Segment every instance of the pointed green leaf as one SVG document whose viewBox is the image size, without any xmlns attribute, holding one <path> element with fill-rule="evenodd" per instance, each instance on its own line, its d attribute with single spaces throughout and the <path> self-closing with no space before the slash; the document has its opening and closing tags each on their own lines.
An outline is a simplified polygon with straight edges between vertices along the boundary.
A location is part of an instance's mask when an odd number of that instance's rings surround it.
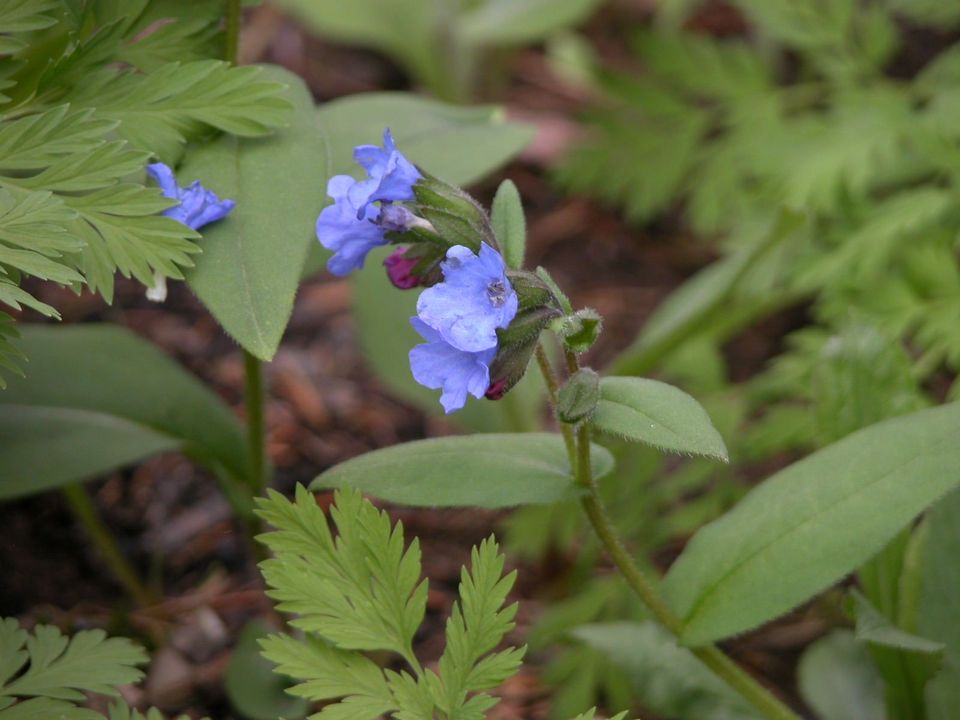
<svg viewBox="0 0 960 720">
<path fill-rule="evenodd" d="M 80 480 L 156 452 L 179 447 L 199 461 L 215 468 L 221 467 L 237 477 L 245 476 L 244 441 L 240 425 L 230 409 L 216 395 L 150 344 L 122 328 L 108 325 L 40 326 L 22 326 L 20 346 L 29 358 L 25 378 L 13 378 L 0 396 L 3 433 L 0 454 L 0 494 L 21 494 L 32 487 Z M 22 461 L 14 469 L 15 457 Z M 103 442 L 93 440 L 101 433 Z M 49 444 L 49 454 L 42 451 Z"/>
<path fill-rule="evenodd" d="M 727 461 L 728 455 L 723 441 L 703 407 L 690 396 L 673 386 L 658 381 L 640 378 L 611 377 L 602 379 L 600 387 L 601 398 L 591 421 L 597 430 L 637 442 L 645 443 L 664 450 L 708 456 Z"/>
<path fill-rule="evenodd" d="M 476 506 L 490 508 L 553 502 L 577 497 L 579 493 L 573 479 L 561 436 L 548 433 L 520 433 L 516 434 L 483 434 L 422 440 L 370 452 L 337 465 L 314 480 L 310 488 L 353 487 L 373 496 L 395 503 L 418 506 Z M 592 457 L 595 478 L 607 474 L 613 467 L 613 456 L 604 448 L 594 445 Z"/>
<path fill-rule="evenodd" d="M 519 192 L 513 182 L 509 180 L 504 180 L 499 187 L 494 198 L 491 210 L 491 222 L 496 236 L 501 248 L 507 266 L 513 269 L 522 269 L 524 260 L 526 240 L 526 224 L 524 212 Z"/>
<path fill-rule="evenodd" d="M 276 351 L 289 318 L 307 250 L 314 241 L 314 223 L 324 203 L 323 194 L 327 178 L 327 157 L 323 129 L 317 122 L 310 93 L 298 77 L 277 67 L 266 67 L 263 76 L 289 84 L 286 97 L 295 105 L 289 127 L 266 139 L 241 139 L 227 135 L 191 153 L 177 175 L 183 183 L 198 179 L 222 197 L 236 200 L 236 208 L 226 219 L 203 229 L 202 252 L 186 280 L 227 332 L 254 356 L 269 361 Z"/>
<path fill-rule="evenodd" d="M 873 555 L 920 512 L 960 482 L 960 402 L 881 422 L 855 433 L 777 473 L 748 494 L 734 509 L 699 531 L 671 569 L 664 584 L 667 598 L 684 623 L 684 641 L 695 646 L 750 629 L 788 611 L 845 576 Z"/>
</svg>

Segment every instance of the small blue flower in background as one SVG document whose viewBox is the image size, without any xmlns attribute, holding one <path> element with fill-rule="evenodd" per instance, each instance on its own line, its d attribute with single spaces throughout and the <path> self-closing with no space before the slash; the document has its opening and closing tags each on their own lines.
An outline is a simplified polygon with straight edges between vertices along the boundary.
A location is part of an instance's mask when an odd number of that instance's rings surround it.
<svg viewBox="0 0 960 720">
<path fill-rule="evenodd" d="M 335 253 L 328 262 L 328 270 L 335 275 L 344 275 L 363 266 L 367 254 L 375 247 L 386 244 L 385 231 L 405 231 L 417 218 L 407 210 L 390 204 L 414 199 L 413 185 L 422 177 L 415 167 L 397 150 L 389 129 L 384 131 L 384 148 L 370 145 L 357 146 L 353 157 L 367 171 L 368 179 L 359 181 L 348 175 L 333 176 L 328 183 L 327 193 L 335 202 L 320 213 L 316 225 L 316 234 L 322 245 Z M 380 206 L 373 206 L 373 202 L 381 202 Z"/>
<path fill-rule="evenodd" d="M 230 199 L 221 200 L 214 192 L 205 189 L 197 179 L 185 188 L 178 185 L 172 169 L 163 163 L 153 163 L 146 166 L 147 172 L 157 183 L 163 195 L 168 198 L 179 201 L 177 205 L 167 209 L 162 214 L 178 221 L 194 230 L 198 230 L 205 225 L 222 219 L 228 215 L 236 205 L 235 201 Z M 154 285 L 148 289 L 146 295 L 150 301 L 163 302 L 167 295 L 166 276 L 157 271 L 154 276 Z"/>
<path fill-rule="evenodd" d="M 497 346 L 496 329 L 507 327 L 516 315 L 518 308 L 518 298 L 506 275 L 506 266 L 500 254 L 483 242 L 478 256 L 465 246 L 454 246 L 447 251 L 447 259 L 441 265 L 444 281 L 424 291 L 417 302 L 417 315 L 425 323 L 440 333 L 441 337 L 456 348 L 464 351 L 475 352 Z"/>
<path fill-rule="evenodd" d="M 490 383 L 489 367 L 496 353 L 496 346 L 477 352 L 463 351 L 446 342 L 439 333 L 417 317 L 413 317 L 410 322 L 427 343 L 416 346 L 410 350 L 409 357 L 412 373 L 418 383 L 428 388 L 442 390 L 440 402 L 448 414 L 463 407 L 468 393 L 479 399 L 483 397 Z"/>
<path fill-rule="evenodd" d="M 213 192 L 202 187 L 198 179 L 185 188 L 178 186 L 172 169 L 163 163 L 152 163 L 146 168 L 149 175 L 154 178 L 165 197 L 179 201 L 179 204 L 166 210 L 162 214 L 177 220 L 192 229 L 197 230 L 206 225 L 226 217 L 235 206 L 235 201 L 228 199 L 222 200 Z"/>
</svg>

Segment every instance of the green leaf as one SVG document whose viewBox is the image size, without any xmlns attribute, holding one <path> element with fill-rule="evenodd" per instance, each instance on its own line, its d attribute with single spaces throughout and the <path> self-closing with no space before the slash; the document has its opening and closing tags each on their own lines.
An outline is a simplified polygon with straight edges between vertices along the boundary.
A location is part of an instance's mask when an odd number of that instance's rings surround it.
<svg viewBox="0 0 960 720">
<path fill-rule="evenodd" d="M 262 620 L 254 620 L 245 625 L 230 656 L 224 679 L 224 688 L 231 703 L 238 713 L 251 720 L 275 720 L 279 717 L 295 720 L 307 716 L 309 705 L 301 698 L 293 697 L 285 692 L 289 684 L 273 672 L 274 665 L 260 653 L 260 640 L 268 636 L 269 628 Z"/>
<path fill-rule="evenodd" d="M 285 97 L 295 106 L 289 127 L 266 139 L 240 139 L 227 135 L 192 152 L 178 174 L 184 182 L 199 178 L 207 188 L 213 189 L 222 197 L 235 199 L 237 205 L 229 217 L 204 229 L 203 253 L 187 276 L 189 285 L 225 329 L 245 349 L 260 359 L 269 360 L 274 356 L 289 318 L 308 247 L 314 240 L 314 224 L 323 204 L 322 189 L 325 185 L 328 169 L 324 135 L 315 118 L 311 96 L 303 82 L 296 76 L 278 67 L 265 67 L 263 78 L 290 85 Z"/>
<path fill-rule="evenodd" d="M 658 715 L 694 720 L 749 720 L 759 717 L 752 707 L 717 677 L 688 650 L 679 646 L 666 630 L 652 622 L 635 623 L 617 622 L 579 626 L 571 633 L 573 637 L 607 654 L 616 665 L 626 670 L 633 682 L 633 687 L 639 701 Z"/>
<path fill-rule="evenodd" d="M 125 638 L 107 638 L 102 630 L 83 631 L 70 638 L 64 637 L 56 627 L 39 625 L 29 634 L 19 628 L 16 620 L 8 618 L 0 620 L 0 706 L 9 698 L 39 697 L 70 701 L 84 700 L 86 691 L 115 696 L 119 694 L 115 686 L 133 682 L 142 677 L 142 673 L 136 666 L 145 663 L 147 658 L 143 650 Z"/>
<path fill-rule="evenodd" d="M 579 492 L 575 486 L 562 440 L 559 435 L 544 433 L 523 433 L 519 434 L 483 434 L 422 440 L 370 452 L 342 463 L 320 475 L 311 483 L 311 488 L 352 487 L 390 502 L 418 506 L 476 506 L 490 508 L 507 507 L 532 503 L 549 503 L 577 497 Z M 601 477 L 612 470 L 613 458 L 605 448 L 594 446 L 592 456 L 594 477 Z"/>
<path fill-rule="evenodd" d="M 82 480 L 94 478 L 161 452 L 177 450 L 183 445 L 180 440 L 110 414 L 56 407 L 35 407 L 12 404 L 0 404 L 0 485 L 0 498 L 5 499 L 34 494 Z"/>
<path fill-rule="evenodd" d="M 295 504 L 272 490 L 267 499 L 258 499 L 258 515 L 278 530 L 259 537 L 277 556 L 260 564 L 269 589 L 268 595 L 278 601 L 278 610 L 299 615 L 290 624 L 307 632 L 319 634 L 341 650 L 389 650 L 416 664 L 412 649 L 413 636 L 423 619 L 428 585 L 420 580 L 420 549 L 415 539 L 405 551 L 402 523 L 392 529 L 389 517 L 375 508 L 354 490 L 338 491 L 331 513 L 338 532 L 337 541 L 333 540 L 322 510 L 307 490 L 299 485 Z"/>
<path fill-rule="evenodd" d="M 496 687 L 515 674 L 521 663 L 525 649 L 510 648 L 501 652 L 489 654 L 514 626 L 517 604 L 502 607 L 516 579 L 516 570 L 503 577 L 504 557 L 498 553 L 497 542 L 491 537 L 472 549 L 470 570 L 462 569 L 459 590 L 459 600 L 454 605 L 446 626 L 446 646 L 439 662 L 440 689 L 436 698 L 438 707 L 449 717 L 459 717 L 462 709 L 468 704 L 467 697 L 471 693 Z"/>
<path fill-rule="evenodd" d="M 454 105 L 405 93 L 382 92 L 356 95 L 324 103 L 317 111 L 321 126 L 328 136 L 332 162 L 331 174 L 358 174 L 361 170 L 352 157 L 352 148 L 361 144 L 379 143 L 385 127 L 391 129 L 398 147 L 410 160 L 434 176 L 454 185 L 469 185 L 498 168 L 522 150 L 533 138 L 533 127 L 508 120 L 502 108 L 492 105 L 468 107 Z"/>
<path fill-rule="evenodd" d="M 288 121 L 291 104 L 284 96 L 284 84 L 296 76 L 253 66 L 236 67 L 220 60 L 200 60 L 186 63 L 169 63 L 148 74 L 103 70 L 84 80 L 68 98 L 74 106 L 94 108 L 99 117 L 119 121 L 118 134 L 136 147 L 154 154 L 168 164 L 179 157 L 182 146 L 189 137 L 195 137 L 207 126 L 235 135 L 250 137 L 262 135 Z"/>
<path fill-rule="evenodd" d="M 6 0 L 0 8 L 0 55 L 14 53 L 27 47 L 27 41 L 15 35 L 46 28 L 56 24 L 56 19 L 51 14 L 59 8 L 56 0 Z"/>
<path fill-rule="evenodd" d="M 470 43 L 496 46 L 525 44 L 541 40 L 562 29 L 579 24 L 587 18 L 598 4 L 598 0 L 486 0 L 476 4 L 459 18 L 459 32 L 463 41 Z"/>
<path fill-rule="evenodd" d="M 676 387 L 657 381 L 642 378 L 608 377 L 600 381 L 600 400 L 592 419 L 593 426 L 601 432 L 650 445 L 665 450 L 707 456 L 728 462 L 728 454 L 722 438 L 713 426 L 707 413 L 697 401 Z"/>
<path fill-rule="evenodd" d="M 805 650 L 798 667 L 798 684 L 800 693 L 821 720 L 880 720 L 886 716 L 883 699 L 883 682 L 872 662 L 865 646 L 855 640 L 851 631 L 837 630 L 829 635 L 816 641 Z"/>
<path fill-rule="evenodd" d="M 41 697 L 28 699 L 5 709 L 0 709 L 0 720 L 50 720 L 54 718 L 58 720 L 103 720 L 103 716 L 92 710 L 77 707 L 68 702 Z"/>
<path fill-rule="evenodd" d="M 7 383 L 2 374 L 6 371 L 22 377 L 23 373 L 21 365 L 25 358 L 18 345 L 19 334 L 11 316 L 0 311 L 0 390 L 6 389 Z"/>
<path fill-rule="evenodd" d="M 955 553 L 960 552 L 960 492 L 954 491 L 931 509 L 925 523 L 926 536 L 920 563 L 920 593 L 916 619 L 918 632 L 925 636 L 941 640 L 946 646 L 944 666 L 927 686 L 925 695 L 929 720 L 948 720 L 955 711 L 960 698 L 960 633 L 956 621 L 960 600 L 960 570 L 957 566 Z"/>
<path fill-rule="evenodd" d="M 507 266 L 513 269 L 519 269 L 523 268 L 526 240 L 526 225 L 524 211 L 519 193 L 513 182 L 505 179 L 498 188 L 491 209 L 491 222 Z"/>
<path fill-rule="evenodd" d="M 950 404 L 882 422 L 855 433 L 777 473 L 748 494 L 732 511 L 698 531 L 669 572 L 664 588 L 671 605 L 683 620 L 683 641 L 695 646 L 745 631 L 787 611 L 843 577 L 868 559 L 921 511 L 960 482 L 960 446 L 955 441 L 960 428 L 960 404 Z"/>
<path fill-rule="evenodd" d="M 868 642 L 894 649 L 917 653 L 939 655 L 944 651 L 945 644 L 903 630 L 886 617 L 859 591 L 853 589 L 852 594 L 856 621 L 855 638 L 861 642 Z"/>
<path fill-rule="evenodd" d="M 122 328 L 106 325 L 55 326 L 23 326 L 21 348 L 30 358 L 27 377 L 13 380 L 0 396 L 0 411 L 5 419 L 5 442 L 14 442 L 0 454 L 5 465 L 8 456 L 35 457 L 38 467 L 20 466 L 13 474 L 2 473 L 2 493 L 24 491 L 23 481 L 41 482 L 40 469 L 54 470 L 53 461 L 60 456 L 65 462 L 56 466 L 62 483 L 85 478 L 87 473 L 125 463 L 144 453 L 180 446 L 188 454 L 216 470 L 222 468 L 239 479 L 246 476 L 244 441 L 239 422 L 221 399 L 150 344 Z M 52 439 L 47 421 L 64 433 L 50 448 L 59 450 L 45 458 L 41 450 Z M 108 433 L 102 448 L 90 439 L 95 427 Z M 76 466 L 69 459 L 70 448 L 78 453 Z M 5 481 L 10 477 L 21 479 L 8 488 Z M 18 428 L 16 417 L 25 419 Z"/>
<path fill-rule="evenodd" d="M 340 0 L 279 0 L 278 4 L 297 18 L 310 30 L 339 42 L 381 50 L 398 59 L 408 70 L 436 92 L 449 91 L 450 69 L 441 54 L 436 33 L 442 20 L 441 7 L 431 0 L 407 0 L 400 4 L 392 0 L 354 0 L 346 4 Z"/>
</svg>

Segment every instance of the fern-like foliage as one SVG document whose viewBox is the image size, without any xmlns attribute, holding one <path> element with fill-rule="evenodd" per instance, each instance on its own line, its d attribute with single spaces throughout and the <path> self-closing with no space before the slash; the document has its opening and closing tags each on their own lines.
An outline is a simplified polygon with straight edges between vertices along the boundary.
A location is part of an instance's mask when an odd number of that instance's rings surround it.
<svg viewBox="0 0 960 720">
<path fill-rule="evenodd" d="M 818 347 L 834 345 L 856 325 L 864 325 L 903 348 L 904 371 L 921 385 L 934 376 L 955 379 L 960 371 L 960 323 L 956 311 L 960 247 L 955 240 L 960 229 L 960 44 L 938 51 L 909 79 L 891 65 L 914 26 L 942 27 L 960 22 L 956 3 L 889 0 L 731 0 L 750 28 L 740 37 L 717 39 L 680 29 L 683 16 L 701 3 L 694 0 L 666 1 L 664 25 L 640 32 L 635 45 L 641 73 L 610 73 L 601 79 L 606 101 L 587 117 L 587 138 L 575 148 L 556 176 L 567 187 L 621 206 L 631 219 L 642 222 L 676 209 L 695 232 L 719 240 L 726 263 L 750 246 L 756 228 L 771 223 L 785 205 L 803 211 L 809 221 L 738 280 L 720 322 L 711 323 L 696 339 L 716 347 L 764 312 L 804 298 L 811 302 Z M 809 383 L 822 356 L 804 346 L 790 349 L 784 365 L 804 367 L 788 391 L 779 362 L 751 395 L 759 414 L 777 407 L 755 450 L 775 447 L 772 434 L 794 447 L 813 447 L 837 429 L 816 430 L 811 423 L 830 414 L 809 408 L 826 400 L 812 398 Z M 950 395 L 960 396 L 956 381 Z"/>
<path fill-rule="evenodd" d="M 424 668 L 413 650 L 413 638 L 424 617 L 428 581 L 420 579 L 420 550 L 416 539 L 405 549 L 402 524 L 391 527 L 389 518 L 353 491 L 338 491 L 331 514 L 337 533 L 334 538 L 324 513 L 310 492 L 299 486 L 293 503 L 274 491 L 259 503 L 258 515 L 277 529 L 261 538 L 275 556 L 261 564 L 269 596 L 278 601 L 278 609 L 296 615 L 290 624 L 304 633 L 303 638 L 279 634 L 262 641 L 264 655 L 278 666 L 276 671 L 299 681 L 289 692 L 313 701 L 338 701 L 325 706 L 314 718 L 375 718 L 388 714 L 400 720 L 481 720 L 498 699 L 482 691 L 496 687 L 517 671 L 524 649 L 495 650 L 512 627 L 517 605 L 503 606 L 516 574 L 503 575 L 504 561 L 492 537 L 473 549 L 471 567 L 462 572 L 459 597 L 446 626 L 446 647 L 436 669 Z M 382 668 L 364 651 L 387 651 L 406 663 L 404 668 Z"/>
<path fill-rule="evenodd" d="M 151 285 L 156 273 L 179 279 L 197 251 L 198 234 L 176 221 L 158 215 L 171 204 L 156 188 L 145 186 L 144 166 L 152 157 L 175 165 L 186 143 L 218 130 L 244 136 L 259 136 L 282 124 L 289 108 L 279 84 L 260 80 L 257 67 L 235 68 L 216 58 L 222 53 L 221 20 L 223 3 L 204 0 L 192 4 L 165 0 L 95 0 L 80 3 L 69 0 L 9 0 L 0 6 L 0 304 L 19 310 L 23 305 L 55 318 L 58 312 L 23 290 L 20 282 L 28 276 L 78 288 L 84 284 L 111 301 L 115 272 Z M 0 332 L 0 368 L 17 367 L 10 334 Z"/>
<path fill-rule="evenodd" d="M 102 630 L 81 631 L 71 638 L 65 636 L 55 627 L 39 625 L 29 634 L 14 618 L 0 618 L 0 720 L 165 720 L 156 708 L 141 714 L 119 698 L 112 703 L 107 717 L 79 705 L 87 699 L 87 693 L 119 697 L 117 686 L 139 681 L 143 674 L 139 666 L 147 662 L 146 652 L 126 638 L 108 638 Z M 188 720 L 185 715 L 176 720 Z"/>
</svg>

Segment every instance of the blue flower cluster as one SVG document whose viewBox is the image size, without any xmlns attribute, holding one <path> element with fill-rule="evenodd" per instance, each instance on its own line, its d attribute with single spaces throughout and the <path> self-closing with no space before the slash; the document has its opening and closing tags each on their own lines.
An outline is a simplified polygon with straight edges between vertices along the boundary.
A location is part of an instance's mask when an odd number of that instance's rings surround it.
<svg viewBox="0 0 960 720">
<path fill-rule="evenodd" d="M 426 342 L 413 348 L 409 355 L 412 373 L 417 382 L 429 388 L 442 390 L 440 401 L 447 414 L 463 407 L 468 393 L 477 398 L 483 397 L 491 386 L 490 366 L 498 350 L 497 329 L 506 329 L 517 314 L 519 298 L 507 278 L 505 264 L 501 255 L 484 243 L 477 255 L 465 246 L 455 246 L 449 249 L 446 260 L 441 264 L 444 280 L 423 292 L 417 303 L 417 316 L 410 319 L 413 326 Z"/>
<path fill-rule="evenodd" d="M 397 149 L 391 133 L 388 128 L 383 135 L 384 148 L 371 145 L 358 146 L 354 151 L 354 159 L 367 171 L 367 179 L 359 181 L 348 175 L 336 175 L 328 181 L 327 193 L 335 202 L 320 213 L 316 223 L 316 235 L 323 246 L 334 252 L 327 265 L 329 272 L 341 276 L 362 267 L 369 250 L 387 243 L 385 235 L 386 231 L 403 231 L 415 220 L 411 212 L 390 203 L 414 200 L 413 186 L 421 177 L 420 173 Z"/>
<path fill-rule="evenodd" d="M 157 183 L 163 195 L 168 198 L 178 201 L 178 204 L 162 212 L 164 216 L 170 217 L 195 230 L 226 217 L 235 208 L 235 201 L 230 199 L 221 200 L 214 192 L 205 189 L 197 179 L 187 187 L 180 187 L 177 183 L 173 170 L 168 166 L 160 162 L 147 165 L 146 171 Z M 163 302 L 167 295 L 166 276 L 157 271 L 154 277 L 154 284 L 146 293 L 148 299 L 157 302 Z"/>
<path fill-rule="evenodd" d="M 431 389 L 442 389 L 440 401 L 447 413 L 463 408 L 468 394 L 481 399 L 490 387 L 490 367 L 498 351 L 497 329 L 506 328 L 518 312 L 518 298 L 508 279 L 503 258 L 490 246 L 483 243 L 478 254 L 462 244 L 449 248 L 441 265 L 443 280 L 423 292 L 411 323 L 426 342 L 413 348 L 408 356 L 415 381 Z M 425 222 L 399 203 L 414 200 L 414 186 L 423 176 L 397 149 L 389 129 L 385 131 L 383 148 L 366 145 L 355 148 L 354 158 L 366 170 L 367 178 L 360 181 L 344 174 L 330 179 L 326 193 L 335 201 L 321 212 L 315 228 L 320 242 L 335 253 L 328 262 L 328 270 L 339 276 L 361 267 L 371 249 L 387 243 L 385 232 L 403 232 Z M 402 248 L 386 259 L 388 278 L 399 288 L 413 288 L 421 280 L 412 273 L 417 261 L 409 258 Z"/>
</svg>

